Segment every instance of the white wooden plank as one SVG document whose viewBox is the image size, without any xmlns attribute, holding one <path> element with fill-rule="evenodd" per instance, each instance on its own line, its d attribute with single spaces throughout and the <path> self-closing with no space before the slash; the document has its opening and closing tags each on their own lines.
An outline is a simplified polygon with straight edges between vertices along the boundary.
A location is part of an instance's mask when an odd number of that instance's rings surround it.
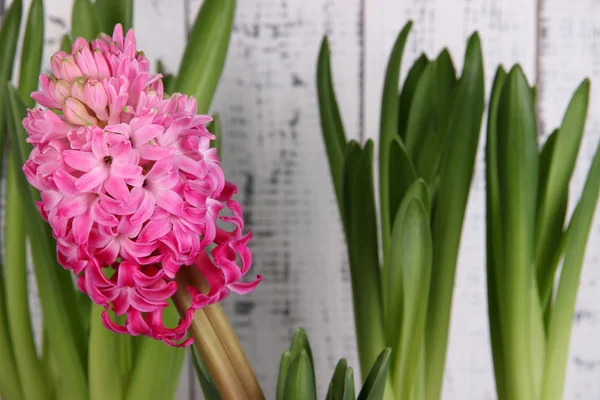
<svg viewBox="0 0 600 400">
<path fill-rule="evenodd" d="M 267 398 L 273 398 L 281 352 L 288 346 L 293 330 L 301 326 L 307 329 L 313 346 L 320 398 L 324 396 L 328 382 L 338 358 L 346 356 L 353 366 L 357 366 L 352 313 L 345 248 L 320 131 L 315 88 L 316 58 L 322 34 L 330 34 L 337 88 L 343 114 L 350 137 L 357 137 L 359 117 L 359 4 L 359 0 L 287 0 L 260 0 L 251 2 L 238 2 L 235 25 L 227 63 L 213 108 L 222 114 L 224 126 L 224 149 L 223 160 L 226 176 L 240 187 L 239 197 L 245 209 L 248 226 L 253 229 L 254 273 L 262 273 L 266 278 L 253 295 L 242 297 L 232 296 L 224 305 L 258 375 Z M 200 2 L 192 0 L 189 15 L 193 18 Z"/>
<path fill-rule="evenodd" d="M 600 45 L 600 32 L 597 21 L 600 17 L 600 4 L 593 1 L 579 1 L 567 3 L 555 0 L 544 0 L 542 8 L 541 37 L 540 106 L 544 131 L 546 135 L 559 125 L 570 97 L 584 77 L 588 77 L 592 80 L 591 93 L 586 131 L 571 187 L 569 208 L 571 213 L 580 195 L 587 173 L 600 136 L 600 119 L 596 111 L 600 105 L 600 61 L 598 49 Z M 600 398 L 600 347 L 596 339 L 600 334 L 600 305 L 598 301 L 600 290 L 600 249 L 597 245 L 600 239 L 600 219 L 597 215 L 589 238 L 584 267 L 581 277 L 568 363 L 567 380 L 564 395 L 564 399 L 589 399 Z"/>
<path fill-rule="evenodd" d="M 389 53 L 398 33 L 410 18 L 414 23 L 403 59 L 401 79 L 422 51 L 431 58 L 436 56 L 444 47 L 448 47 L 458 71 L 462 69 L 463 58 L 467 38 L 476 29 L 481 36 L 486 78 L 486 93 L 489 93 L 495 65 L 502 63 L 509 66 L 513 63 L 520 62 L 528 76 L 533 77 L 535 66 L 535 1 L 464 0 L 451 2 L 438 0 L 413 0 L 401 3 L 390 0 L 375 0 L 366 3 L 365 105 L 364 112 L 366 137 L 377 138 L 378 132 L 380 99 L 385 69 Z M 455 282 L 450 337 L 442 398 L 447 399 L 493 399 L 495 394 L 487 320 L 485 277 L 485 232 L 483 140 L 481 140 L 472 190 L 468 204 Z"/>
</svg>

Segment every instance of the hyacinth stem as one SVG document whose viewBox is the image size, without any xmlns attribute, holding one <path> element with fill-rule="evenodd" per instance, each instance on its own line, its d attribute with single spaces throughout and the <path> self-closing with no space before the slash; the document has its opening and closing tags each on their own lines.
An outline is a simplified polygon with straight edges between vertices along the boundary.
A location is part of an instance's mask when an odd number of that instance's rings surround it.
<svg viewBox="0 0 600 400">
<path fill-rule="evenodd" d="M 234 365 L 230 359 L 220 339 L 220 333 L 213 326 L 206 313 L 206 308 L 195 311 L 193 320 L 189 330 L 194 340 L 194 344 L 205 362 L 214 381 L 222 397 L 227 400 L 232 399 L 254 399 L 245 390 L 237 373 L 237 370 L 243 369 L 241 365 Z M 178 289 L 173 297 L 173 301 L 182 316 L 192 303 L 192 299 L 187 289 L 192 284 L 183 273 L 176 275 L 176 281 L 178 285 Z"/>
<path fill-rule="evenodd" d="M 206 307 L 204 310 L 206 315 L 217 334 L 231 362 L 235 367 L 237 374 L 248 397 L 252 399 L 263 399 L 264 395 L 247 357 L 227 317 L 218 303 Z M 184 271 L 186 277 L 192 285 L 204 292 L 208 292 L 209 287 L 206 281 L 198 269 L 194 268 L 186 268 Z"/>
</svg>

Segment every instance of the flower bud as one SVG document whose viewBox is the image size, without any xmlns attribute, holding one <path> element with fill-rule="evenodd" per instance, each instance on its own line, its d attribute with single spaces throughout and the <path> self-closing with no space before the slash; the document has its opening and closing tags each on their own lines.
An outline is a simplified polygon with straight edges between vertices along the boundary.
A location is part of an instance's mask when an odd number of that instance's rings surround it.
<svg viewBox="0 0 600 400">
<path fill-rule="evenodd" d="M 61 107 L 64 103 L 66 98 L 71 96 L 71 85 L 66 81 L 61 79 L 54 82 L 53 92 L 53 96 L 55 100 Z"/>
<path fill-rule="evenodd" d="M 96 115 L 99 120 L 107 121 L 109 118 L 107 107 L 108 107 L 108 96 L 101 82 L 94 80 L 90 80 L 84 85 L 83 96 L 83 101 Z"/>
<path fill-rule="evenodd" d="M 81 49 L 75 53 L 75 61 L 77 65 L 81 71 L 83 75 L 93 78 L 98 78 L 98 70 L 95 59 L 88 46 Z"/>
<path fill-rule="evenodd" d="M 63 78 L 61 66 L 61 62 L 67 55 L 64 51 L 60 51 L 55 54 L 51 57 L 51 69 L 53 74 L 56 78 L 61 79 Z"/>
<path fill-rule="evenodd" d="M 98 78 L 107 78 L 111 76 L 110 68 L 108 63 L 105 57 L 100 50 L 96 50 L 93 55 L 94 55 L 95 64 L 98 71 Z"/>
<path fill-rule="evenodd" d="M 88 126 L 97 124 L 98 120 L 93 116 L 89 112 L 85 105 L 73 97 L 70 97 L 65 100 L 64 115 L 67 121 L 72 124 L 77 125 L 81 125 Z"/>
<path fill-rule="evenodd" d="M 72 55 L 66 55 L 60 62 L 60 70 L 62 78 L 70 82 L 74 81 L 77 78 L 83 75 L 81 71 L 77 65 Z"/>
</svg>

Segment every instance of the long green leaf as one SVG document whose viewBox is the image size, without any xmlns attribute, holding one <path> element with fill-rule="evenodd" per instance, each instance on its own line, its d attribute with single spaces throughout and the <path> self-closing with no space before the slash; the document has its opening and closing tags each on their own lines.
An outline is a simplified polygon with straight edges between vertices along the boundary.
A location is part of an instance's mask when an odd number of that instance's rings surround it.
<svg viewBox="0 0 600 400">
<path fill-rule="evenodd" d="M 337 102 L 334 90 L 331 73 L 329 45 L 326 36 L 322 42 L 318 57 L 317 68 L 317 90 L 319 105 L 322 134 L 329 161 L 329 165 L 340 212 L 341 214 L 343 210 L 342 177 L 342 172 L 345 152 L 346 148 L 346 137 Z"/>
<path fill-rule="evenodd" d="M 207 128 L 216 138 L 215 140 L 210 142 L 211 147 L 215 147 L 217 150 L 217 154 L 219 158 L 221 163 L 223 163 L 222 154 L 222 126 L 219 112 L 213 115 L 213 121 L 209 124 Z"/>
<path fill-rule="evenodd" d="M 100 25 L 98 19 L 98 14 L 90 0 L 75 0 L 73 5 L 71 25 L 71 34 L 72 38 L 82 37 L 89 41 L 95 39 L 101 32 Z"/>
<path fill-rule="evenodd" d="M 463 71 L 457 90 L 455 103 L 449 124 L 449 144 L 441 164 L 440 182 L 432 222 L 432 234 L 434 247 L 431 285 L 426 337 L 427 361 L 426 365 L 427 387 L 426 399 L 437 400 L 440 395 L 446 354 L 455 271 L 464 216 L 473 173 L 483 112 L 484 96 L 483 64 L 479 36 L 475 34 L 468 40 Z"/>
<path fill-rule="evenodd" d="M 94 7 L 98 17 L 99 26 L 102 32 L 109 34 L 111 34 L 115 25 L 119 24 L 119 23 L 123 25 L 124 32 L 126 32 L 133 27 L 134 1 L 132 0 L 95 0 Z"/>
<path fill-rule="evenodd" d="M 552 243 L 552 247 L 547 250 L 548 254 L 540 255 L 540 265 L 544 264 L 540 268 L 536 268 L 538 289 L 540 294 L 540 301 L 544 308 L 546 315 L 549 315 L 552 295 L 554 288 L 555 274 L 565 246 L 560 246 L 563 239 L 563 231 L 568 203 L 569 189 L 568 185 L 560 195 L 562 199 L 555 210 L 556 214 L 551 219 L 551 223 L 546 226 L 546 231 L 544 235 L 549 243 Z M 559 131 L 557 128 L 548 138 L 542 149 L 540 156 L 539 187 L 539 194 L 545 193 L 548 181 L 554 148 Z M 540 198 L 538 198 L 538 214 L 537 218 L 538 223 L 540 219 L 540 207 L 539 209 Z M 540 238 L 539 235 L 536 240 L 539 242 Z"/>
<path fill-rule="evenodd" d="M 288 374 L 293 357 L 290 351 L 287 350 L 282 353 L 279 369 L 277 385 L 276 390 L 276 400 L 285 400 L 284 394 L 285 392 L 286 382 Z"/>
<path fill-rule="evenodd" d="M 406 133 L 406 128 L 409 117 L 409 113 L 417 85 L 425 68 L 429 65 L 429 60 L 425 54 L 422 54 L 414 63 L 408 73 L 403 85 L 399 98 L 398 127 L 398 134 L 403 142 L 405 143 Z"/>
<path fill-rule="evenodd" d="M 7 123 L 8 115 L 8 98 L 6 92 L 6 82 L 11 80 L 12 76 L 13 68 L 19 35 L 20 23 L 22 15 L 22 0 L 14 0 L 4 16 L 0 29 L 0 129 L 4 129 Z M 4 151 L 4 141 L 0 141 L 0 150 Z"/>
<path fill-rule="evenodd" d="M 354 382 L 353 375 L 353 370 L 347 366 L 347 362 L 346 359 L 341 359 L 336 366 L 333 376 L 331 380 L 326 398 L 326 400 L 355 400 Z"/>
<path fill-rule="evenodd" d="M 501 223 L 497 157 L 497 130 L 499 101 L 506 78 L 506 73 L 500 65 L 497 70 L 494 78 L 488 114 L 487 136 L 485 153 L 486 169 L 486 246 L 488 317 L 497 394 L 499 400 L 506 399 L 504 391 L 505 385 L 504 379 L 505 369 L 504 355 L 502 341 L 502 330 L 501 326 L 502 316 L 500 308 L 504 301 L 502 297 L 505 289 L 501 286 L 502 278 L 500 274 L 502 265 L 502 245 Z"/>
<path fill-rule="evenodd" d="M 412 21 L 409 21 L 401 31 L 394 45 L 387 65 L 382 95 L 380 120 L 379 143 L 379 181 L 381 228 L 382 244 L 384 265 L 388 256 L 389 246 L 391 236 L 392 222 L 390 218 L 389 192 L 390 152 L 391 143 L 398 132 L 398 122 L 399 104 L 398 92 L 400 69 L 402 56 L 408 35 L 412 26 Z"/>
<path fill-rule="evenodd" d="M 9 116 L 7 111 L 8 107 L 5 82 L 11 79 L 19 32 L 22 9 L 22 0 L 14 0 L 11 4 L 3 18 L 0 27 L 0 161 L 3 166 L 4 156 L 4 146 L 6 139 L 4 134 L 7 120 Z M 5 265 L 0 265 L 0 355 L 0 396 L 6 399 L 23 399 L 21 384 L 13 349 L 8 321 L 6 298 Z"/>
<path fill-rule="evenodd" d="M 160 400 L 173 397 L 176 391 L 185 355 L 185 349 L 171 347 L 162 342 L 149 338 L 143 338 L 136 356 L 133 370 L 131 377 L 130 384 L 125 397 L 128 400 Z M 179 320 L 179 315 L 175 307 L 169 299 L 169 306 L 163 310 L 162 318 L 166 326 L 176 326 Z M 162 376 L 162 379 L 148 379 L 149 376 Z"/>
<path fill-rule="evenodd" d="M 373 142 L 369 140 L 363 149 L 355 142 L 351 141 L 348 146 L 344 169 L 344 181 L 343 186 L 347 239 L 350 265 L 358 349 L 362 377 L 365 377 L 376 358 L 385 347 L 385 340 L 383 326 L 383 308 L 380 290 L 380 273 L 377 234 L 377 225 L 375 207 L 372 166 L 373 162 Z"/>
<path fill-rule="evenodd" d="M 359 394 L 357 400 L 379 400 L 383 398 L 384 391 L 386 383 L 387 374 L 389 363 L 391 350 L 386 347 L 377 358 L 371 369 Z"/>
<path fill-rule="evenodd" d="M 192 360 L 198 381 L 202 390 L 205 400 L 223 400 L 215 384 L 203 359 L 196 346 L 190 346 L 192 356 Z"/>
<path fill-rule="evenodd" d="M 305 351 L 308 357 L 312 371 L 313 375 L 312 381 L 316 384 L 316 379 L 314 371 L 314 362 L 312 350 L 305 330 L 299 327 L 294 334 L 291 342 L 290 349 L 293 358 L 299 356 L 302 351 Z M 313 390 L 316 392 L 316 385 Z"/>
<path fill-rule="evenodd" d="M 232 30 L 236 0 L 205 0 L 200 9 L 197 16 L 184 52 L 174 89 L 178 92 L 182 92 L 195 96 L 198 103 L 198 112 L 204 114 L 208 112 L 219 80 L 224 66 Z"/>
<path fill-rule="evenodd" d="M 32 0 L 29 10 L 26 27 L 21 54 L 21 59 L 19 79 L 19 93 L 23 101 L 27 107 L 34 107 L 35 101 L 30 97 L 32 92 L 38 89 L 38 81 L 41 68 L 42 51 L 44 39 L 44 13 L 43 0 Z"/>
<path fill-rule="evenodd" d="M 312 366 L 308 355 L 304 349 L 298 356 L 294 358 L 290 365 L 285 384 L 285 388 L 283 398 L 287 400 L 316 400 L 315 383 L 313 377 Z"/>
<path fill-rule="evenodd" d="M 90 400 L 101 400 L 110 399 L 119 400 L 124 398 L 123 382 L 121 378 L 121 372 L 118 367 L 122 350 L 119 345 L 121 336 L 109 330 L 103 325 L 101 317 L 104 309 L 97 305 L 93 305 L 91 313 L 91 327 L 89 341 L 89 357 L 88 362 L 90 393 Z"/>
<path fill-rule="evenodd" d="M 589 99 L 590 82 L 586 78 L 575 92 L 567 108 L 560 128 L 554 139 L 555 143 L 549 148 L 547 178 L 543 181 L 538 202 L 538 211 L 536 223 L 536 236 L 535 261 L 540 293 L 545 294 L 550 291 L 554 281 L 555 271 L 552 267 L 553 251 L 558 245 L 564 222 L 569 182 L 574 169 L 577 156 L 583 135 Z"/>
<path fill-rule="evenodd" d="M 401 319 L 401 323 L 398 327 L 401 333 L 396 342 L 393 370 L 400 398 L 410 398 L 415 386 L 421 353 L 421 348 L 424 335 L 431 271 L 432 247 L 429 214 L 422 202 L 418 198 L 407 195 L 395 220 L 392 238 L 392 245 L 390 257 L 390 269 L 401 273 L 402 290 L 390 290 L 390 294 L 400 292 L 403 297 L 401 315 L 392 315 L 391 321 L 395 318 Z M 395 300 L 392 296 L 391 303 Z"/>
<path fill-rule="evenodd" d="M 20 377 L 25 378 L 27 382 L 22 387 L 26 400 L 46 399 L 48 390 L 45 372 L 37 355 L 30 316 L 27 276 L 27 265 L 25 213 L 18 187 L 17 174 L 23 173 L 15 168 L 14 155 L 9 153 L 7 172 L 5 236 L 5 262 L 6 302 L 13 349 Z"/>
<path fill-rule="evenodd" d="M 433 61 L 428 64 L 421 75 L 416 87 L 407 122 L 405 137 L 406 148 L 411 157 L 415 159 L 426 141 L 433 136 L 435 128 L 435 98 L 437 67 L 437 61 Z"/>
<path fill-rule="evenodd" d="M 56 350 L 55 354 L 61 370 L 61 375 L 65 381 L 69 382 L 68 393 L 62 393 L 60 398 L 71 399 L 87 399 L 89 395 L 85 374 L 86 368 L 78 350 L 79 343 L 86 338 L 81 334 L 76 334 L 79 322 L 70 317 L 64 298 L 57 280 L 56 270 L 51 267 L 56 262 L 51 250 L 53 246 L 48 243 L 43 220 L 39 216 L 28 220 L 27 232 L 30 239 L 34 266 L 38 284 L 40 299 L 51 346 Z M 23 106 L 18 95 L 14 89 L 9 89 L 9 95 L 11 110 L 11 122 L 10 126 L 11 142 L 21 151 L 12 151 L 14 166 L 18 171 L 24 163 L 23 154 L 27 154 L 24 140 L 26 135 L 20 122 L 23 115 Z M 37 216 L 38 212 L 35 206 L 32 191 L 23 174 L 17 174 L 20 196 L 24 201 L 25 213 L 32 216 Z"/>
<path fill-rule="evenodd" d="M 523 399 L 536 398 L 533 377 L 533 361 L 530 356 L 529 347 L 531 310 L 529 305 L 531 300 L 530 292 L 535 289 L 534 283 L 533 260 L 538 181 L 538 163 L 537 132 L 534 106 L 527 81 L 520 67 L 516 66 L 510 70 L 500 97 L 498 113 L 497 136 L 498 185 L 499 193 L 502 237 L 503 279 L 502 310 L 506 312 L 502 322 L 502 333 L 507 373 L 505 377 L 507 399 Z"/>
<path fill-rule="evenodd" d="M 428 182 L 435 184 L 441 162 L 445 149 L 448 144 L 448 133 L 450 113 L 454 104 L 453 95 L 457 85 L 456 74 L 449 52 L 445 49 L 440 54 L 435 62 L 434 79 L 434 83 L 430 98 L 424 100 L 429 102 L 434 114 L 430 116 L 428 129 L 422 133 L 421 139 L 417 142 L 418 144 L 413 153 L 416 159 L 415 166 L 420 176 Z"/>
<path fill-rule="evenodd" d="M 600 146 L 599 146 L 592 162 L 582 194 L 569 226 L 569 237 L 565 252 L 565 256 L 556 297 L 550 320 L 548 332 L 547 357 L 541 398 L 545 400 L 561 399 L 563 395 L 566 368 L 573 317 L 580 277 L 587 242 L 597 204 L 600 187 Z"/>
</svg>

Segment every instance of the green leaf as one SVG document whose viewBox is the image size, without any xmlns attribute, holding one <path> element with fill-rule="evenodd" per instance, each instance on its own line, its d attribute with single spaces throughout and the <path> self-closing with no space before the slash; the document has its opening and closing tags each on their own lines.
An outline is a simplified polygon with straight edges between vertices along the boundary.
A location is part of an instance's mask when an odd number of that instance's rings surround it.
<svg viewBox="0 0 600 400">
<path fill-rule="evenodd" d="M 370 371 L 358 396 L 358 400 L 379 400 L 383 398 L 384 391 L 386 383 L 387 372 L 389 364 L 391 350 L 387 348 L 381 352 Z"/>
<path fill-rule="evenodd" d="M 102 322 L 102 315 L 104 308 L 94 304 L 91 311 L 91 325 L 89 341 L 89 357 L 88 362 L 90 393 L 90 400 L 101 400 L 110 399 L 119 400 L 124 398 L 124 391 L 120 368 L 118 367 L 122 350 L 120 343 L 121 336 L 107 329 Z"/>
<path fill-rule="evenodd" d="M 324 37 L 320 48 L 317 65 L 317 91 L 319 104 L 320 118 L 323 138 L 328 157 L 330 170 L 334 186 L 339 209 L 343 216 L 342 172 L 346 147 L 346 137 L 337 102 L 334 90 L 331 71 L 330 60 L 330 54 L 328 40 Z"/>
<path fill-rule="evenodd" d="M 184 361 L 185 353 L 184 348 L 175 348 L 153 338 L 143 337 L 137 352 L 128 390 L 125 399 L 130 400 L 156 400 L 169 399 L 174 397 Z M 177 326 L 180 316 L 170 299 L 169 304 L 162 312 L 162 316 L 165 326 L 172 327 Z M 161 376 L 163 379 L 147 379 L 152 376 Z"/>
<path fill-rule="evenodd" d="M 292 354 L 290 351 L 287 350 L 282 353 L 281 361 L 280 362 L 278 378 L 276 390 L 276 400 L 285 400 L 284 394 L 286 387 L 286 381 L 292 360 L 293 359 Z"/>
<path fill-rule="evenodd" d="M 564 260 L 553 309 L 551 314 L 548 332 L 547 357 L 545 367 L 544 381 L 541 398 L 549 400 L 561 399 L 563 395 L 565 375 L 573 317 L 582 266 L 584 260 L 585 250 L 598 199 L 600 187 L 600 145 L 597 149 L 590 168 L 580 200 L 575 210 L 569 226 L 568 242 L 566 246 Z"/>
<path fill-rule="evenodd" d="M 400 140 L 396 138 L 390 143 L 390 175 L 389 173 L 390 215 L 393 221 L 395 220 L 396 214 L 403 199 L 408 189 L 417 179 L 417 174 L 410 158 L 404 146 Z"/>
<path fill-rule="evenodd" d="M 355 400 L 353 372 L 352 368 L 348 368 L 346 359 L 341 359 L 336 366 L 333 376 L 330 383 L 327 395 L 326 400 Z"/>
<path fill-rule="evenodd" d="M 530 292 L 535 290 L 533 265 L 538 179 L 538 154 L 535 110 L 527 81 L 520 67 L 515 65 L 509 73 L 499 100 L 497 132 L 497 159 L 500 226 L 502 237 L 502 294 L 503 304 L 499 306 L 505 316 L 502 320 L 502 330 L 503 346 L 507 371 L 505 378 L 507 398 L 536 398 L 532 375 L 534 367 L 530 352 L 530 320 L 533 316 L 530 307 L 531 298 Z"/>
<path fill-rule="evenodd" d="M 3 19 L 0 28 L 0 165 L 3 165 L 5 137 L 4 133 L 9 114 L 5 82 L 11 79 L 19 33 L 22 10 L 22 0 L 13 0 Z M 0 355 L 0 397 L 7 399 L 23 399 L 21 384 L 14 353 L 15 349 L 11 341 L 10 327 L 8 322 L 7 297 L 7 283 L 4 275 L 8 266 L 0 265 Z"/>
<path fill-rule="evenodd" d="M 567 108 L 559 131 L 552 136 L 552 141 L 549 146 L 545 146 L 546 154 L 542 153 L 543 161 L 548 164 L 542 164 L 545 179 L 541 181 L 540 194 L 537 205 L 535 263 L 540 292 L 543 296 L 544 301 L 549 297 L 554 282 L 555 270 L 552 263 L 553 254 L 559 243 L 564 223 L 569 184 L 574 168 L 583 135 L 589 100 L 590 81 L 585 79 L 575 92 Z"/>
<path fill-rule="evenodd" d="M 448 131 L 450 116 L 454 102 L 453 95 L 457 87 L 456 74 L 451 58 L 446 48 L 440 54 L 435 62 L 434 77 L 433 90 L 431 91 L 429 99 L 424 99 L 425 102 L 429 101 L 432 113 L 429 117 L 429 124 L 424 132 L 422 132 L 413 153 L 418 174 L 431 184 L 435 184 L 438 174 L 441 161 L 448 143 Z"/>
<path fill-rule="evenodd" d="M 316 400 L 315 384 L 313 376 L 312 366 L 309 356 L 304 349 L 293 359 L 291 363 L 287 374 L 283 398 L 287 400 Z"/>
<path fill-rule="evenodd" d="M 216 147 L 218 156 L 222 164 L 223 161 L 222 158 L 222 126 L 220 117 L 220 113 L 213 113 L 213 121 L 206 127 L 216 138 L 216 140 L 210 142 L 210 147 Z"/>
<path fill-rule="evenodd" d="M 501 296 L 506 292 L 502 286 L 502 277 L 500 273 L 503 264 L 502 259 L 502 241 L 497 157 L 497 141 L 498 107 L 503 86 L 506 80 L 506 73 L 500 65 L 497 70 L 494 78 L 488 114 L 487 135 L 485 152 L 486 170 L 486 252 L 488 308 L 490 335 L 497 393 L 499 400 L 506 399 L 504 391 L 505 385 L 504 380 L 505 368 L 501 325 L 502 317 L 500 306 L 504 301 Z"/>
<path fill-rule="evenodd" d="M 398 242 L 398 237 L 392 236 L 392 246 L 390 250 L 390 262 L 381 268 L 381 282 L 383 282 L 382 288 L 384 312 L 384 323 L 386 334 L 386 342 L 394 345 L 398 344 L 401 332 L 404 304 L 403 282 L 404 282 L 402 265 L 398 265 L 401 263 L 401 256 L 405 253 Z M 419 200 L 426 209 L 428 214 L 430 209 L 430 197 L 426 182 L 419 178 L 408 188 L 397 213 L 395 214 L 394 229 L 397 230 L 396 226 L 403 217 L 406 212 L 406 207 L 411 200 Z M 392 347 L 397 356 L 396 348 Z"/>
<path fill-rule="evenodd" d="M 15 56 L 19 34 L 20 24 L 22 13 L 22 0 L 14 0 L 11 4 L 3 18 L 0 27 L 0 130 L 3 130 L 7 123 L 8 115 L 8 99 L 6 91 L 6 82 L 11 81 Z M 0 150 L 4 153 L 4 140 L 0 140 Z"/>
<path fill-rule="evenodd" d="M 421 353 L 421 346 L 424 335 L 431 271 L 432 247 L 429 214 L 422 202 L 418 198 L 419 193 L 416 189 L 412 194 L 406 196 L 395 219 L 393 232 L 389 266 L 390 274 L 387 281 L 390 286 L 390 314 L 386 321 L 386 328 L 390 327 L 390 343 L 394 345 L 394 374 L 400 398 L 410 398 L 415 386 Z M 401 306 L 401 310 L 394 307 L 395 303 Z M 400 335 L 393 334 L 400 331 Z"/>
<path fill-rule="evenodd" d="M 432 218 L 433 256 L 432 275 L 426 337 L 427 361 L 426 365 L 427 387 L 427 399 L 438 399 L 440 394 L 446 354 L 455 271 L 465 210 L 472 179 L 481 126 L 484 101 L 484 88 L 483 63 L 479 37 L 474 33 L 467 43 L 463 72 L 456 91 L 455 101 L 448 128 L 449 143 L 441 163 L 439 184 Z"/>
<path fill-rule="evenodd" d="M 35 101 L 30 97 L 32 92 L 38 89 L 38 83 L 41 67 L 42 51 L 44 39 L 44 15 L 43 0 L 32 0 L 29 10 L 21 54 L 21 62 L 19 78 L 19 93 L 23 101 L 27 107 L 31 108 L 35 106 Z"/>
<path fill-rule="evenodd" d="M 308 357 L 312 371 L 313 375 L 313 382 L 317 382 L 316 381 L 314 370 L 314 362 L 313 355 L 309 340 L 305 330 L 299 327 L 295 332 L 291 342 L 290 349 L 293 358 L 299 356 L 302 351 L 305 351 Z M 314 390 L 316 394 L 316 385 Z"/>
<path fill-rule="evenodd" d="M 198 381 L 202 390 L 205 400 L 223 400 L 217 388 L 203 359 L 196 346 L 190 346 L 192 356 L 192 360 Z"/>
<path fill-rule="evenodd" d="M 73 43 L 71 36 L 68 34 L 64 34 L 61 40 L 60 50 L 70 53 L 72 50 L 72 41 Z"/>
<path fill-rule="evenodd" d="M 437 61 L 433 61 L 426 66 L 416 86 L 407 123 L 405 137 L 405 141 L 408 154 L 414 159 L 419 153 L 425 142 L 434 134 L 435 124 L 435 98 L 437 67 Z"/>
<path fill-rule="evenodd" d="M 36 216 L 28 220 L 27 233 L 31 243 L 31 248 L 45 325 L 49 335 L 49 343 L 55 351 L 55 355 L 61 371 L 61 375 L 68 384 L 68 398 L 88 399 L 88 389 L 85 373 L 86 369 L 80 348 L 85 339 L 76 315 L 72 313 L 75 306 L 68 303 L 58 281 L 59 266 L 55 268 L 56 258 L 52 251 L 54 243 L 48 243 L 45 228 L 45 222 L 41 219 L 34 203 L 33 189 L 29 185 L 23 174 L 17 174 L 20 197 L 24 200 L 23 204 L 26 215 Z M 26 135 L 21 124 L 24 113 L 24 107 L 16 91 L 11 87 L 9 91 L 9 97 L 11 108 L 11 123 L 9 127 L 11 143 L 21 151 L 12 151 L 14 169 L 19 170 L 23 164 L 27 153 Z"/>
<path fill-rule="evenodd" d="M 73 5 L 71 25 L 71 36 L 74 38 L 82 37 L 89 41 L 95 39 L 101 32 L 96 10 L 90 0 L 75 0 Z"/>
<path fill-rule="evenodd" d="M 349 143 L 345 161 L 343 186 L 346 227 L 345 225 L 349 256 L 358 349 L 362 377 L 365 377 L 376 358 L 385 347 L 385 340 L 383 326 L 383 315 L 380 279 L 379 252 L 377 238 L 377 224 L 375 206 L 373 180 L 373 142 L 368 140 L 363 150 L 354 140 Z"/>
<path fill-rule="evenodd" d="M 381 102 L 381 106 L 379 140 L 379 176 L 381 227 L 383 258 L 385 264 L 388 256 L 389 246 L 391 237 L 392 221 L 390 218 L 389 192 L 390 152 L 391 143 L 398 133 L 398 125 L 399 103 L 398 92 L 400 69 L 402 56 L 408 35 L 412 26 L 412 21 L 409 21 L 401 31 L 393 47 L 387 64 Z"/>
<path fill-rule="evenodd" d="M 406 128 L 409 117 L 409 113 L 417 85 L 421 77 L 423 72 L 429 63 L 428 57 L 424 54 L 422 54 L 414 63 L 409 71 L 405 80 L 400 94 L 399 101 L 398 126 L 398 133 L 403 142 L 405 143 L 406 135 Z"/>
<path fill-rule="evenodd" d="M 548 254 L 540 254 L 540 259 L 539 268 L 537 268 L 537 279 L 541 303 L 547 316 L 550 311 L 552 294 L 554 287 L 555 274 L 564 249 L 564 245 L 560 246 L 563 241 L 563 231 L 568 204 L 569 190 L 568 185 L 561 194 L 562 198 L 561 203 L 556 210 L 556 214 L 551 219 L 551 225 L 547 226 L 548 232 L 544 234 L 548 241 L 552 243 L 552 247 L 547 250 Z M 559 131 L 557 128 L 548 138 L 542 149 L 540 156 L 539 189 L 540 194 L 545 192 L 549 177 L 549 172 L 554 148 Z M 540 217 L 539 210 L 541 195 L 538 199 L 538 222 Z"/>
<path fill-rule="evenodd" d="M 224 66 L 232 30 L 236 0 L 205 0 L 200 9 L 197 16 L 184 52 L 174 89 L 177 92 L 187 93 L 194 96 L 198 103 L 198 112 L 204 115 L 208 112 Z"/>
<path fill-rule="evenodd" d="M 95 0 L 94 7 L 98 18 L 99 26 L 102 32 L 109 34 L 113 32 L 115 25 L 122 24 L 125 33 L 133 26 L 134 0 Z"/>
<path fill-rule="evenodd" d="M 26 399 L 37 399 L 42 400 L 46 399 L 48 390 L 46 376 L 37 355 L 34 339 L 29 304 L 27 273 L 26 238 L 25 214 L 21 198 L 18 191 L 17 174 L 22 174 L 21 170 L 15 168 L 14 155 L 9 152 L 9 162 L 7 166 L 6 208 L 7 210 L 5 224 L 5 256 L 6 307 L 8 314 L 8 320 L 15 358 L 20 377 L 26 377 L 27 381 L 22 387 Z"/>
</svg>

